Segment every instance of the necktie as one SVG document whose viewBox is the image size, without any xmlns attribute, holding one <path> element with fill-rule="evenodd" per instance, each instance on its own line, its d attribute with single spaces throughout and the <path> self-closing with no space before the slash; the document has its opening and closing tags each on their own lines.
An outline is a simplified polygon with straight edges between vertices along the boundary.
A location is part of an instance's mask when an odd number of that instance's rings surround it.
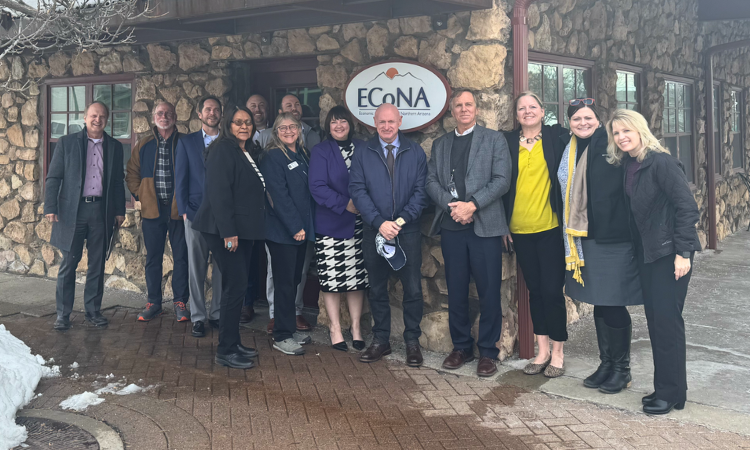
<svg viewBox="0 0 750 450">
<path fill-rule="evenodd" d="M 386 160 L 389 172 L 392 178 L 394 176 L 394 172 L 395 160 L 393 153 L 394 145 L 389 144 L 385 147 L 387 151 L 387 156 Z"/>
</svg>

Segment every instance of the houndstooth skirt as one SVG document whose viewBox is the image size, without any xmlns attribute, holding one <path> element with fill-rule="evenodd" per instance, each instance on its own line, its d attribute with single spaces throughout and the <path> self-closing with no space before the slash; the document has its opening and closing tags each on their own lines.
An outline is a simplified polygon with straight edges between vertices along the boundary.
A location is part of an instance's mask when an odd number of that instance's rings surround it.
<svg viewBox="0 0 750 450">
<path fill-rule="evenodd" d="M 319 283 L 323 292 L 340 293 L 367 289 L 369 285 L 368 275 L 365 268 L 362 250 L 363 226 L 362 218 L 358 216 L 355 223 L 355 230 L 353 238 L 347 239 L 341 239 L 320 235 L 316 235 L 315 245 Z"/>
</svg>

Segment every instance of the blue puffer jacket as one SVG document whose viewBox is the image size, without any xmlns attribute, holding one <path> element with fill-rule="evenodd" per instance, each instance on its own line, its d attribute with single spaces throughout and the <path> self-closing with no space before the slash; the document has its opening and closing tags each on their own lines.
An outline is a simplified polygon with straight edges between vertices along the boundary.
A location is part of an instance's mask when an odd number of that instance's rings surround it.
<svg viewBox="0 0 750 450">
<path fill-rule="evenodd" d="M 401 232 L 419 231 L 419 218 L 423 210 L 429 204 L 425 186 L 427 172 L 426 155 L 420 145 L 399 133 L 400 146 L 397 152 L 395 161 L 395 178 L 392 189 L 391 178 L 387 168 L 385 156 L 379 140 L 377 136 L 369 141 L 360 143 L 356 146 L 349 174 L 349 192 L 354 204 L 360 212 L 365 224 L 377 230 L 383 223 L 401 217 L 407 222 Z"/>
</svg>

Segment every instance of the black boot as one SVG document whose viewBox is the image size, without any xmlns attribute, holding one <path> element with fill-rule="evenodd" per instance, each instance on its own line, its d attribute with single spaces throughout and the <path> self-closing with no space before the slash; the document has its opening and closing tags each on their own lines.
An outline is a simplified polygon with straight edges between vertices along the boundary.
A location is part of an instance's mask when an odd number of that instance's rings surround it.
<svg viewBox="0 0 750 450">
<path fill-rule="evenodd" d="M 605 324 L 603 318 L 595 317 L 594 319 L 597 337 L 601 363 L 595 372 L 584 380 L 584 386 L 588 388 L 597 388 L 609 378 L 612 372 L 613 367 L 610 350 L 610 345 L 609 329 Z"/>
<path fill-rule="evenodd" d="M 631 385 L 632 378 L 630 372 L 630 350 L 632 330 L 632 324 L 624 328 L 608 328 L 608 333 L 610 336 L 610 346 L 613 365 L 613 371 L 610 377 L 603 383 L 599 386 L 599 390 L 604 393 L 613 394 L 617 393 Z"/>
</svg>

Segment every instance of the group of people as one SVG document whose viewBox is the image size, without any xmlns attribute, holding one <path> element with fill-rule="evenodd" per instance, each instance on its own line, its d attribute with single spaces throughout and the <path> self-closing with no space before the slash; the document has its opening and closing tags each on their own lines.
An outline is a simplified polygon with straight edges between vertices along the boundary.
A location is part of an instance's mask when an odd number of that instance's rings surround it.
<svg viewBox="0 0 750 450">
<path fill-rule="evenodd" d="M 643 398 L 645 412 L 659 415 L 684 406 L 686 393 L 685 336 L 682 314 L 694 252 L 701 249 L 695 227 L 699 213 L 680 163 L 661 146 L 639 113 L 619 109 L 605 125 L 593 98 L 571 99 L 568 111 L 569 128 L 544 125 L 543 102 L 532 91 L 521 94 L 513 104 L 519 128 L 505 134 L 477 125 L 477 101 L 471 90 L 455 89 L 449 107 L 457 128 L 434 141 L 429 162 L 421 146 L 399 131 L 403 119 L 395 105 L 382 104 L 374 114 L 375 137 L 366 142 L 353 138 L 356 122 L 344 106 L 332 107 L 323 124 L 325 140 L 301 120 L 302 106 L 294 95 L 285 96 L 273 125 L 267 124 L 267 102 L 254 94 L 245 105 L 224 109 L 220 99 L 208 95 L 197 104 L 202 130 L 183 136 L 176 130 L 174 106 L 164 101 L 154 106 L 154 130 L 133 148 L 124 181 L 141 205 L 149 301 L 137 320 L 149 321 L 162 313 L 162 260 L 168 234 L 173 256 L 172 287 L 176 320 L 193 322 L 192 336 L 204 337 L 206 322 L 220 329 L 215 362 L 232 368 L 251 369 L 257 350 L 241 345 L 239 327 L 252 316 L 252 288 L 257 289 L 257 251 L 268 253 L 267 293 L 274 349 L 290 355 L 303 355 L 310 326 L 301 314 L 305 276 L 314 253 L 334 350 L 348 351 L 338 307 L 344 293 L 350 315 L 352 344 L 362 362 L 375 362 L 390 353 L 391 311 L 388 282 L 394 271 L 401 283 L 406 364 L 418 368 L 423 361 L 419 340 L 423 307 L 420 217 L 431 202 L 436 206 L 430 235 L 440 235 L 448 292 L 449 329 L 454 348 L 442 365 L 452 371 L 475 359 L 468 298 L 470 279 L 476 282 L 480 312 L 476 345 L 479 356 L 477 375 L 494 376 L 502 325 L 501 290 L 503 252 L 515 252 L 530 292 L 531 315 L 539 351 L 523 372 L 557 378 L 564 373 L 563 343 L 567 340 L 565 294 L 593 305 L 601 364 L 583 385 L 613 394 L 630 385 L 631 320 L 626 306 L 644 304 L 655 362 L 654 393 Z M 57 284 L 57 330 L 69 329 L 76 269 L 86 239 L 89 265 L 84 297 L 87 323 L 106 328 L 108 320 L 100 313 L 104 265 L 115 228 L 123 223 L 125 212 L 121 145 L 104 132 L 109 111 L 96 101 L 86 107 L 84 130 L 59 140 L 47 177 L 45 213 L 53 224 L 52 243 L 64 253 Z M 372 341 L 366 349 L 360 323 L 366 289 L 373 320 Z M 213 261 L 211 308 L 207 312 L 204 292 L 209 260 Z"/>
</svg>

